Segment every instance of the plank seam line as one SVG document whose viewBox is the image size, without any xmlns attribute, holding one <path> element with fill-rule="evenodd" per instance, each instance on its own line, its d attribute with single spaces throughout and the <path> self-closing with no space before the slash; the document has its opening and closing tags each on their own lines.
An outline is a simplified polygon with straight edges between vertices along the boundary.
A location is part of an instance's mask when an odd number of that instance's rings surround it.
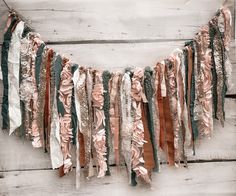
<svg viewBox="0 0 236 196">
<path fill-rule="evenodd" d="M 115 40 L 110 39 L 112 40 L 84 40 L 66 41 L 45 41 L 45 44 L 50 45 L 74 45 L 79 44 L 77 45 L 88 44 L 124 44 L 147 43 L 158 43 L 169 42 L 184 41 L 182 42 L 188 41 L 193 39 L 121 39 Z M 2 45 L 2 41 L 0 44 L 1 45 Z M 184 43 L 183 44 L 184 46 Z"/>
<path fill-rule="evenodd" d="M 158 39 L 120 39 L 114 40 L 116 39 L 94 40 L 83 40 L 65 41 L 45 41 L 45 44 L 50 45 L 73 45 L 98 44 L 131 44 L 148 43 L 156 43 L 173 42 L 181 42 L 182 40 L 183 44 L 188 41 L 193 40 L 193 38 L 177 39 L 161 39 L 156 38 Z M 0 46 L 2 46 L 2 44 L 4 43 L 0 42 Z"/>
<path fill-rule="evenodd" d="M 187 162 L 190 163 L 196 164 L 200 163 L 221 163 L 232 162 L 236 162 L 236 159 L 215 159 L 209 160 L 200 159 L 196 160 L 191 160 Z M 29 169 L 20 169 L 4 170 L 0 170 L 0 172 L 8 172 L 25 171 L 33 171 L 54 170 L 51 168 L 33 168 Z M 166 165 L 168 163 L 164 162 L 159 163 L 162 165 Z M 109 165 L 112 167 L 116 167 L 116 166 L 114 163 L 113 165 Z M 73 169 L 77 168 L 74 165 Z M 126 165 L 121 165 L 124 166 Z M 182 161 L 181 163 L 183 163 Z M 83 168 L 82 166 L 81 168 Z M 55 170 L 57 170 L 56 168 Z M 95 169 L 95 166 L 94 167 Z"/>
</svg>

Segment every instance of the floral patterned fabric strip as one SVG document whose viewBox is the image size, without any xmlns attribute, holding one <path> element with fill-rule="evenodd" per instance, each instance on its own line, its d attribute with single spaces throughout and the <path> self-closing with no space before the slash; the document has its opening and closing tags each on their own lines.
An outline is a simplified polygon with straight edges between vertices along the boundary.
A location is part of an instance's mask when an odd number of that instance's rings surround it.
<svg viewBox="0 0 236 196">
<path fill-rule="evenodd" d="M 212 58 L 211 54 L 211 50 L 209 47 L 210 45 L 209 28 L 210 27 L 206 26 L 201 29 L 201 30 L 196 37 L 197 48 L 197 52 L 196 54 L 198 57 L 199 76 L 198 81 L 196 81 L 198 92 L 199 90 L 198 98 L 200 106 L 198 107 L 201 107 L 199 111 L 199 129 L 200 135 L 205 135 L 209 137 L 212 135 L 213 127 L 213 121 L 212 100 L 212 75 L 211 71 L 212 67 L 211 58 Z"/>
<path fill-rule="evenodd" d="M 38 93 L 34 75 L 35 67 L 35 61 L 36 55 L 40 42 L 41 42 L 38 34 L 30 33 L 26 35 L 26 37 L 21 40 L 21 71 L 22 75 L 21 79 L 19 92 L 20 94 L 20 99 L 23 101 L 25 110 L 23 114 L 24 114 L 24 128 L 26 129 L 26 133 L 30 136 L 32 137 L 32 145 L 35 147 L 41 147 L 42 145 L 43 138 L 42 136 L 40 137 L 41 132 L 38 126 L 38 117 L 37 113 L 39 112 L 38 109 Z M 43 103 L 44 98 L 43 96 L 42 101 Z M 32 104 L 32 109 L 31 107 Z"/>
<path fill-rule="evenodd" d="M 71 64 L 68 59 L 64 58 L 62 64 L 61 78 L 59 92 L 59 99 L 63 105 L 64 111 L 64 113 L 60 113 L 59 115 L 60 127 L 61 147 L 63 155 L 63 171 L 65 174 L 69 172 L 72 168 L 71 155 L 71 140 L 73 136 L 72 132 L 71 123 L 71 99 L 73 86 L 71 68 Z"/>
<path fill-rule="evenodd" d="M 132 107 L 134 112 L 133 133 L 132 132 L 131 149 L 132 154 L 131 165 L 132 169 L 136 174 L 137 176 L 142 178 L 146 183 L 150 184 L 151 182 L 150 177 L 146 168 L 144 168 L 143 150 L 143 146 L 146 141 L 144 139 L 144 129 L 142 121 L 142 112 L 141 108 L 142 102 L 147 102 L 146 96 L 145 95 L 143 91 L 142 83 L 141 82 L 143 78 L 144 73 L 143 69 L 137 67 L 134 71 L 132 79 L 131 97 L 132 99 Z"/>
<path fill-rule="evenodd" d="M 36 59 L 38 50 L 41 44 L 43 44 L 42 40 L 40 39 L 39 35 L 36 35 L 33 40 L 33 49 L 32 54 L 35 61 L 32 61 L 32 72 L 31 70 L 32 78 L 32 83 L 34 92 L 33 95 L 31 102 L 32 106 L 32 134 L 34 142 L 32 143 L 34 147 L 42 147 L 43 143 L 44 140 L 40 139 L 40 132 L 37 121 L 39 112 L 38 104 L 39 104 L 38 100 L 39 96 L 38 85 L 37 87 L 35 71 L 36 69 Z M 44 97 L 41 98 L 44 99 Z M 42 130 L 41 131 L 42 133 Z"/>
<path fill-rule="evenodd" d="M 102 77 L 102 73 L 98 71 L 95 71 L 94 75 L 94 80 L 95 82 L 93 88 L 92 95 L 92 99 L 94 110 L 94 121 L 93 140 L 94 146 L 96 153 L 96 158 L 98 169 L 98 178 L 104 177 L 107 170 L 106 157 L 107 150 L 106 147 L 106 136 L 104 127 L 105 123 L 105 117 L 103 109 L 103 104 L 104 100 L 103 93 L 104 89 L 103 88 Z"/>
</svg>

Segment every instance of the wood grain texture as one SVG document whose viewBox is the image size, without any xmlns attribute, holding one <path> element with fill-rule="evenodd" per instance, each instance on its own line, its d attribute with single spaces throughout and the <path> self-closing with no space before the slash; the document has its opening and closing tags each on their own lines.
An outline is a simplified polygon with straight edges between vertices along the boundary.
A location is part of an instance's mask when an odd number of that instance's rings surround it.
<svg viewBox="0 0 236 196">
<path fill-rule="evenodd" d="M 36 1 L 20 0 L 7 0 L 8 5 L 18 10 L 32 25 L 42 36 L 45 41 L 97 40 L 131 39 L 191 39 L 201 26 L 206 24 L 214 15 L 217 9 L 221 7 L 223 0 L 200 0 L 196 1 L 192 0 L 180 0 L 177 2 L 173 0 L 146 0 L 145 2 L 141 0 L 113 0 L 109 1 L 105 0 L 53 0 L 49 1 L 45 0 Z M 230 0 L 228 4 L 233 12 L 234 7 L 233 0 Z"/>
<path fill-rule="evenodd" d="M 161 61 L 169 56 L 174 49 L 179 48 L 183 48 L 184 44 L 183 40 L 170 41 L 147 43 L 133 43 L 111 44 L 87 44 L 55 45 L 49 45 L 54 49 L 60 54 L 67 56 L 71 61 L 81 65 L 94 67 L 100 69 L 106 69 L 112 71 L 123 71 L 127 67 L 132 67 L 136 66 L 141 67 L 150 66 L 152 67 L 156 65 L 156 63 Z M 229 94 L 236 94 L 236 44 L 235 40 L 232 40 L 230 50 L 230 58 L 232 65 L 232 80 L 233 84 L 235 84 L 231 90 L 226 93 Z"/>
<path fill-rule="evenodd" d="M 225 163 L 211 163 L 189 164 L 189 169 L 183 168 L 171 168 L 163 164 L 161 173 L 154 173 L 153 176 L 152 188 L 146 187 L 140 184 L 136 187 L 130 187 L 127 182 L 128 178 L 124 168 L 117 169 L 115 168 L 111 168 L 112 175 L 99 180 L 95 177 L 88 181 L 81 174 L 81 186 L 80 190 L 75 190 L 75 171 L 72 171 L 69 175 L 59 178 L 56 171 L 49 170 L 31 171 L 0 172 L 0 195 L 5 196 L 22 195 L 27 196 L 50 195 L 60 196 L 85 195 L 111 195 L 115 196 L 126 195 L 134 195 L 138 196 L 145 195 L 157 195 L 161 196 L 168 195 L 197 196 L 202 195 L 236 195 L 236 162 L 229 162 Z"/>
<path fill-rule="evenodd" d="M 183 40 L 179 41 L 162 42 L 146 43 L 133 43 L 111 44 L 74 44 L 64 45 L 66 44 L 58 45 L 48 45 L 60 54 L 66 56 L 74 63 L 81 65 L 88 66 L 100 69 L 106 69 L 112 71 L 123 71 L 127 67 L 133 67 L 137 66 L 142 67 L 149 66 L 153 67 L 157 62 L 162 60 L 170 55 L 173 50 L 177 48 L 182 48 L 184 45 L 184 41 Z M 226 93 L 231 94 L 236 93 L 236 48 L 235 41 L 231 41 L 230 57 L 232 64 L 232 80 L 235 85 L 231 91 Z M 2 84 L 0 84 L 0 98 L 2 95 Z M 1 61 L 1 55 L 0 58 Z M 1 98 L 0 99 L 1 104 Z"/>
<path fill-rule="evenodd" d="M 193 38 L 199 27 L 206 24 L 213 16 L 224 0 L 180 0 L 176 1 L 172 0 L 128 0 L 50 0 L 31 0 L 6 0 L 9 5 L 19 11 L 43 38 L 47 42 L 52 43 L 51 47 L 70 58 L 73 62 L 83 65 L 115 71 L 121 70 L 125 67 L 143 66 L 152 66 L 170 54 L 175 48 L 183 46 L 185 40 Z M 188 168 L 172 168 L 162 165 L 160 173 L 153 175 L 153 189 L 141 186 L 134 188 L 127 185 L 127 178 L 125 168 L 112 168 L 112 175 L 103 179 L 92 178 L 89 182 L 81 175 L 81 187 L 80 191 L 75 191 L 75 171 L 62 178 L 57 177 L 58 172 L 51 170 L 51 164 L 49 154 L 44 153 L 42 149 L 34 149 L 29 141 L 22 139 L 15 135 L 10 136 L 5 132 L 0 131 L 0 196 L 22 195 L 26 196 L 45 195 L 112 195 L 166 195 L 208 195 L 236 195 L 236 145 L 236 110 L 236 100 L 226 99 L 226 121 L 224 129 L 216 122 L 212 140 L 205 139 L 197 141 L 196 156 L 190 156 L 189 160 L 194 161 L 198 160 L 207 161 L 206 163 L 190 163 Z M 229 94 L 236 93 L 236 46 L 234 40 L 231 45 L 230 57 L 233 64 L 233 81 L 235 85 L 233 89 Z M 4 4 L 0 0 L 0 43 L 2 43 L 3 31 L 8 13 Z M 225 3 L 230 7 L 233 18 L 233 24 L 235 24 L 235 0 L 229 0 Z M 2 82 L 0 82 L 0 104 L 2 100 Z M 216 160 L 224 162 L 208 162 Z"/>
<path fill-rule="evenodd" d="M 179 41 L 164 42 L 152 43 L 139 43 L 107 44 L 93 44 L 59 45 L 51 45 L 51 47 L 57 51 L 57 52 L 70 58 L 72 62 L 76 63 L 80 65 L 88 66 L 100 69 L 106 69 L 110 71 L 123 71 L 127 67 L 141 67 L 150 66 L 152 67 L 156 65 L 156 63 L 161 61 L 169 56 L 174 49 L 179 48 L 183 48 L 184 44 L 183 40 Z M 230 58 L 232 65 L 232 80 L 233 84 L 235 84 L 231 90 L 226 93 L 229 94 L 236 94 L 236 44 L 234 39 L 231 43 L 230 54 Z"/>
<path fill-rule="evenodd" d="M 2 43 L 3 39 L 3 31 L 5 27 L 7 19 L 8 13 L 8 11 L 4 3 L 2 2 L 4 1 L 0 1 L 0 43 Z"/>
<path fill-rule="evenodd" d="M 232 40 L 230 49 L 230 58 L 232 65 L 232 82 L 234 85 L 231 90 L 226 93 L 229 94 L 236 94 L 236 39 L 234 40 Z"/>
</svg>

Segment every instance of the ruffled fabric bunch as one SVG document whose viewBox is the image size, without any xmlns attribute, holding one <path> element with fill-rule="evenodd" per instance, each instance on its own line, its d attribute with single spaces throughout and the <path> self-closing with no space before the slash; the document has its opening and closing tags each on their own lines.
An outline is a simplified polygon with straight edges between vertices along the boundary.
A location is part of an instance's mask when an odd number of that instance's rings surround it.
<svg viewBox="0 0 236 196">
<path fill-rule="evenodd" d="M 229 46 L 231 34 L 231 14 L 227 8 L 222 8 L 217 13 L 215 17 L 197 33 L 193 40 L 186 42 L 183 49 L 176 49 L 169 57 L 158 63 L 153 67 L 127 69 L 123 72 L 112 73 L 74 64 L 68 59 L 47 46 L 41 39 L 39 34 L 31 31 L 24 22 L 19 20 L 16 14 L 11 13 L 8 19 L 2 47 L 2 69 L 4 90 L 2 107 L 3 129 L 9 129 L 10 134 L 15 132 L 30 139 L 34 148 L 44 148 L 45 152 L 50 152 L 53 169 L 59 168 L 59 175 L 62 176 L 71 171 L 73 167 L 72 160 L 76 160 L 76 186 L 79 187 L 80 167 L 84 167 L 84 174 L 88 179 L 94 176 L 101 178 L 107 175 L 112 175 L 110 168 L 111 164 L 126 166 L 129 184 L 135 186 L 139 179 L 147 184 L 151 184 L 151 173 L 160 171 L 160 162 L 165 162 L 171 165 L 187 164 L 187 156 L 195 153 L 195 142 L 197 138 L 211 137 L 213 132 L 213 118 L 218 119 L 223 127 L 225 118 L 224 103 L 225 95 L 228 89 L 232 88 L 231 77 L 232 66 L 229 59 Z M 72 145 L 76 146 L 75 157 L 72 157 Z"/>
</svg>

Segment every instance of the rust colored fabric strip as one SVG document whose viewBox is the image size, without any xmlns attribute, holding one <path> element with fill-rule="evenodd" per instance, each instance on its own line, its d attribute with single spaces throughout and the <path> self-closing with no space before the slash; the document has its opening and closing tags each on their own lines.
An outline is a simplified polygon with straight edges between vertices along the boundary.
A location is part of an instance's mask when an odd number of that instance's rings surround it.
<svg viewBox="0 0 236 196">
<path fill-rule="evenodd" d="M 157 77 L 159 81 L 156 83 L 158 83 L 157 92 L 157 98 L 159 115 L 160 129 L 160 135 L 159 144 L 162 150 L 166 151 L 167 160 L 169 164 L 170 165 L 174 165 L 175 161 L 174 139 L 174 135 L 173 124 L 171 116 L 170 105 L 168 94 L 163 93 L 162 81 L 165 80 L 167 84 L 168 79 L 166 71 L 165 64 L 158 63 L 156 66 L 156 72 L 159 76 Z"/>
<path fill-rule="evenodd" d="M 37 118 L 36 125 L 38 128 L 40 135 L 40 139 L 42 142 L 42 146 L 45 146 L 45 142 L 46 142 L 44 138 L 44 108 L 45 102 L 46 84 L 46 66 L 48 53 L 48 49 L 45 47 L 43 51 L 42 58 L 42 62 L 40 68 L 40 72 L 39 83 L 40 83 L 38 91 L 38 103 Z"/>
<path fill-rule="evenodd" d="M 156 94 L 157 103 L 158 108 L 155 110 L 159 111 L 159 128 L 160 126 L 159 135 L 159 145 L 160 147 L 164 152 L 165 148 L 165 123 L 164 116 L 163 103 L 163 99 L 161 93 L 161 66 L 162 65 L 158 64 L 156 66 L 156 72 L 157 78 L 155 79 L 159 81 L 157 81 Z"/>
<path fill-rule="evenodd" d="M 175 157 L 174 142 L 174 136 L 173 125 L 171 117 L 170 106 L 169 102 L 169 98 L 168 96 L 163 98 L 163 109 L 165 124 L 166 129 L 165 136 L 166 148 L 168 159 L 168 161 L 170 165 L 174 165 L 175 161 Z"/>
<path fill-rule="evenodd" d="M 51 68 L 53 60 L 53 54 L 54 54 L 52 49 L 49 49 L 48 52 L 46 67 L 46 89 L 45 96 L 44 113 L 44 139 L 45 143 L 44 144 L 45 152 L 49 151 L 50 143 L 49 145 L 50 137 L 50 121 L 51 123 L 50 116 L 50 102 L 53 100 L 50 100 L 50 90 L 51 72 Z"/>
<path fill-rule="evenodd" d="M 194 141 L 193 133 L 192 124 L 190 113 L 191 94 L 192 75 L 193 69 L 193 63 L 191 62 L 193 62 L 192 58 L 193 60 L 193 55 L 192 48 L 188 46 L 186 47 L 187 51 L 187 63 L 188 61 L 187 65 L 188 71 L 187 76 L 188 74 L 187 81 L 187 103 L 188 115 L 189 123 L 188 121 L 189 127 L 190 131 L 191 129 L 192 137 L 192 142 Z M 194 144 L 194 143 L 191 144 L 195 145 Z"/>
</svg>

